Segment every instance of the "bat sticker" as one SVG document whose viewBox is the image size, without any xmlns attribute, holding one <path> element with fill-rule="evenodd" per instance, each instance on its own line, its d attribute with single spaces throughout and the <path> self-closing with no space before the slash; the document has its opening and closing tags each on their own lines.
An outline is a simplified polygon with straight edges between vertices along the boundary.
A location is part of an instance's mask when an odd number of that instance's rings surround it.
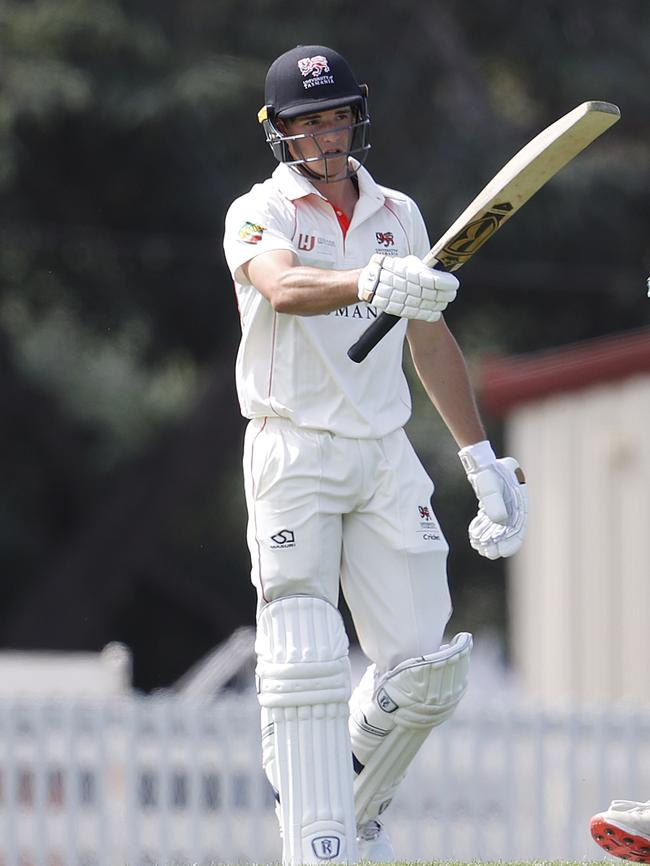
<svg viewBox="0 0 650 866">
<path fill-rule="evenodd" d="M 480 218 L 468 224 L 466 228 L 444 246 L 436 258 L 444 269 L 450 270 L 464 264 L 491 235 L 499 228 L 501 223 L 512 209 L 512 205 L 508 203 L 496 205 L 493 209 Z"/>
</svg>

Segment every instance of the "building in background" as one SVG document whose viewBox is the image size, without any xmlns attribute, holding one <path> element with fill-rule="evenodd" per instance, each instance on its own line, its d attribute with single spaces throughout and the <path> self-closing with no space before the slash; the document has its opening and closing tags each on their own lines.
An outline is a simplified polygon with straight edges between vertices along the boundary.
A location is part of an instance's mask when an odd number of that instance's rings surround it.
<svg viewBox="0 0 650 866">
<path fill-rule="evenodd" d="M 112 641 L 99 652 L 71 652 L 0 650 L 0 701 L 20 702 L 26 699 L 64 699 L 103 700 L 132 694 L 132 660 L 130 648 L 121 643 Z"/>
<path fill-rule="evenodd" d="M 647 703 L 650 651 L 646 638 L 650 610 L 650 331 L 646 328 L 538 354 L 518 356 L 484 363 L 479 390 L 485 411 L 504 418 L 506 452 L 515 454 L 528 475 L 531 513 L 527 538 L 521 552 L 509 563 L 509 618 L 513 664 L 526 693 L 548 705 L 564 702 L 615 702 Z"/>
</svg>

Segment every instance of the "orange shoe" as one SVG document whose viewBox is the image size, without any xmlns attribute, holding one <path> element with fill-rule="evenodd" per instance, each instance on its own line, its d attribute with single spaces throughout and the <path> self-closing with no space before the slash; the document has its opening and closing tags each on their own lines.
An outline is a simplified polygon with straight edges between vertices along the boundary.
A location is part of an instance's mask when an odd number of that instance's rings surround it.
<svg viewBox="0 0 650 866">
<path fill-rule="evenodd" d="M 650 801 L 643 803 L 634 801 L 614 800 L 607 810 L 592 817 L 590 824 L 591 834 L 595 842 L 611 855 L 634 862 L 650 864 Z"/>
</svg>

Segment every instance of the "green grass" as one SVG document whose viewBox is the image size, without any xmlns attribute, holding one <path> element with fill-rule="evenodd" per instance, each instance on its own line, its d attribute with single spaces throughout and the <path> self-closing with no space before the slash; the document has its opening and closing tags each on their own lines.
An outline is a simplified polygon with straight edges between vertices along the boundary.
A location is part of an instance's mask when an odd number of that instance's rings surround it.
<svg viewBox="0 0 650 866">
<path fill-rule="evenodd" d="M 419 861 L 396 861 L 389 866 L 601 866 L 607 862 L 612 863 L 612 859 L 604 859 L 592 860 L 566 861 L 562 860 L 539 860 L 521 861 L 485 860 L 463 861 L 443 860 Z"/>
<path fill-rule="evenodd" d="M 601 866 L 605 863 L 612 863 L 614 859 L 605 858 L 594 860 L 583 860 L 575 861 L 553 860 L 508 861 L 500 860 L 481 860 L 465 861 L 443 860 L 394 861 L 386 866 Z M 268 866 L 282 866 L 278 862 Z M 367 861 L 359 861 L 360 866 Z M 381 864 L 372 864 L 372 866 L 381 866 Z"/>
</svg>

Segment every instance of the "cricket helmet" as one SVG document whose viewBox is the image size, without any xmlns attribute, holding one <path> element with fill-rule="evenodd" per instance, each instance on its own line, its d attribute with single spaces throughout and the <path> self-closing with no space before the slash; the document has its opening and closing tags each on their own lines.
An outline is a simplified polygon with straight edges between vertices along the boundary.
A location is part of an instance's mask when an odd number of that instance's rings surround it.
<svg viewBox="0 0 650 866">
<path fill-rule="evenodd" d="M 358 83 L 347 61 L 337 52 L 327 47 L 318 45 L 299 45 L 278 57 L 269 68 L 265 84 L 265 104 L 258 113 L 258 120 L 263 126 L 268 144 L 277 160 L 296 167 L 304 166 L 309 170 L 309 162 L 324 162 L 327 173 L 327 159 L 324 153 L 311 159 L 298 158 L 289 151 L 288 142 L 295 141 L 299 152 L 300 139 L 312 138 L 318 145 L 318 133 L 287 135 L 278 127 L 278 121 L 345 106 L 352 106 L 355 121 L 349 126 L 350 138 L 347 154 L 363 164 L 370 148 L 369 137 L 370 118 L 368 114 L 366 85 Z"/>
</svg>

